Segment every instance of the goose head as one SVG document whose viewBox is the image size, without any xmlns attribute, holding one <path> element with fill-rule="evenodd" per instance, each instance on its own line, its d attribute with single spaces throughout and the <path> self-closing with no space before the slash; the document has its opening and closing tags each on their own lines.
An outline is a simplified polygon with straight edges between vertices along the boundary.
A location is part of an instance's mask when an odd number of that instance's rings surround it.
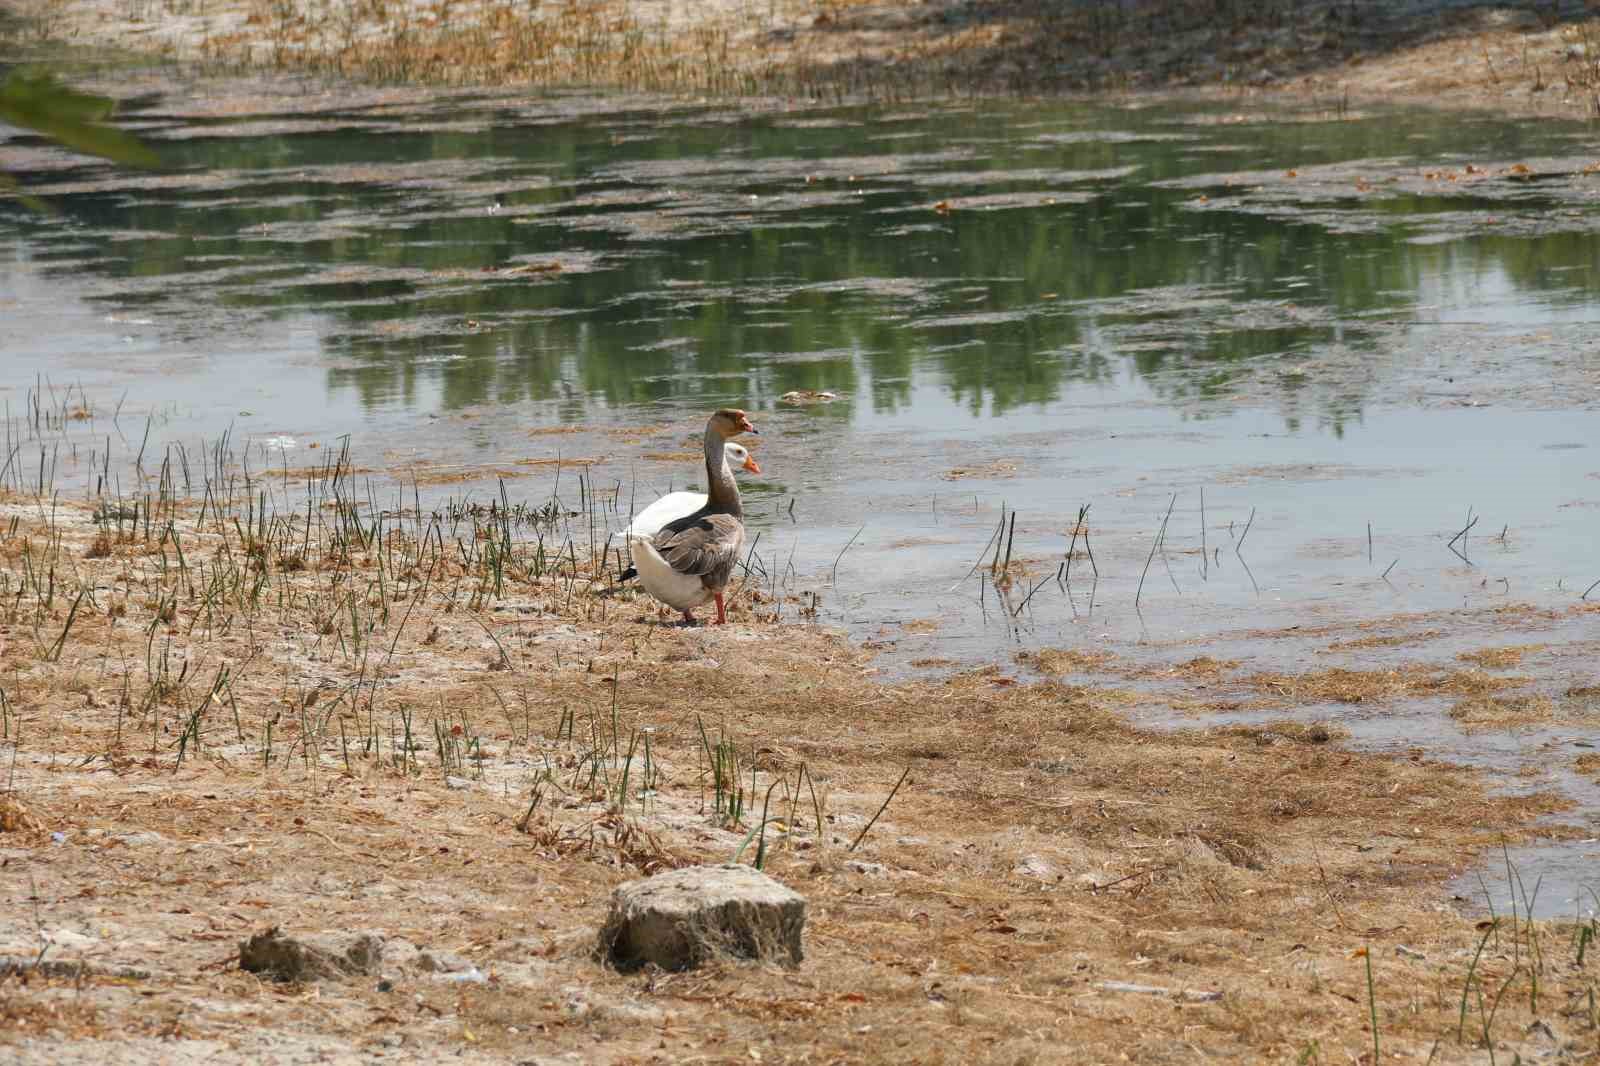
<svg viewBox="0 0 1600 1066">
<path fill-rule="evenodd" d="M 761 468 L 749 450 L 740 444 L 729 442 L 724 447 L 729 466 L 741 468 L 753 474 L 761 474 Z"/>
<path fill-rule="evenodd" d="M 708 428 L 724 438 L 744 433 L 758 433 L 743 409 L 726 408 L 716 411 L 708 421 Z"/>
</svg>

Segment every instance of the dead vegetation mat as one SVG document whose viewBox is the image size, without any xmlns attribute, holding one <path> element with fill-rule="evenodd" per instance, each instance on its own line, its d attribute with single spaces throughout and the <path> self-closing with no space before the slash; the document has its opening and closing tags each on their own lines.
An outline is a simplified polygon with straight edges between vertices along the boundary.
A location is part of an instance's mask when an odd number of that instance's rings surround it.
<svg viewBox="0 0 1600 1066">
<path fill-rule="evenodd" d="M 1556 796 L 1494 794 L 1476 774 L 1422 757 L 1386 758 L 1339 750 L 1327 730 L 1266 726 L 1151 734 L 1118 716 L 1137 696 L 1116 689 L 1016 683 L 995 667 L 909 684 L 879 682 L 862 653 L 746 588 L 724 628 L 680 629 L 581 565 L 572 544 L 554 567 L 542 536 L 510 540 L 507 523 L 409 533 L 309 510 L 313 523 L 170 504 L 159 519 L 12 499 L 1 554 L 5 781 L 0 820 L 0 1035 L 11 1061 L 85 1061 L 124 1046 L 174 1061 L 383 1054 L 391 1060 L 650 1062 L 1049 1062 L 1069 1045 L 1084 1059 L 1162 1062 L 1361 1055 L 1374 1008 L 1386 1055 L 1457 1057 L 1488 1041 L 1524 1041 L 1534 1019 L 1573 1048 L 1594 1048 L 1593 966 L 1570 950 L 1574 930 L 1522 924 L 1480 933 L 1438 887 L 1484 849 L 1561 829 L 1534 823 L 1562 807 Z M 615 884 L 670 867 L 758 855 L 767 870 L 810 900 L 805 963 L 795 972 L 727 964 L 688 974 L 616 975 L 593 961 L 590 948 Z M 240 970 L 240 943 L 273 927 L 298 936 L 369 933 L 398 938 L 451 961 L 374 976 L 282 984 Z M 1516 993 L 1457 1026 L 1464 988 Z"/>
</svg>

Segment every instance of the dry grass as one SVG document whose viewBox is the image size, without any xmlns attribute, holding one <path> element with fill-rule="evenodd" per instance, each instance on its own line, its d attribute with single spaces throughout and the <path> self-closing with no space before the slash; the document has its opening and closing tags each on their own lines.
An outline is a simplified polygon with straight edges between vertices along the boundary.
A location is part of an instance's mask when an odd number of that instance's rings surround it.
<svg viewBox="0 0 1600 1066">
<path fill-rule="evenodd" d="M 1178 679 L 1198 683 L 1215 682 L 1239 668 L 1241 664 L 1238 660 L 1218 659 L 1208 656 L 1199 656 L 1180 663 L 1168 665 L 1138 672 L 1135 676 L 1174 679 Z"/>
<path fill-rule="evenodd" d="M 1411 664 L 1387 670 L 1365 671 L 1336 668 L 1296 675 L 1277 673 L 1259 673 L 1246 678 L 1245 683 L 1262 692 L 1297 703 L 1335 703 L 1356 704 L 1381 700 L 1433 695 L 1483 696 L 1503 688 L 1527 683 L 1528 678 L 1491 676 L 1478 671 L 1451 671 L 1425 664 Z"/>
<path fill-rule="evenodd" d="M 30 975 L 29 981 L 19 983 L 19 991 L 27 991 L 27 995 L 6 995 L 0 991 L 0 1031 L 14 1034 L 13 1038 L 43 1037 L 55 1041 L 92 1037 L 102 1030 L 95 1004 L 81 996 L 81 984 L 65 978 L 52 979 Z"/>
<path fill-rule="evenodd" d="M 1556 719 L 1557 705 L 1549 697 L 1537 694 L 1498 696 L 1479 694 L 1457 702 L 1449 710 L 1449 715 L 1469 731 L 1500 730 L 1549 724 Z"/>
<path fill-rule="evenodd" d="M 1566 699 L 1576 704 L 1584 705 L 1593 709 L 1600 709 L 1600 685 L 1580 685 L 1569 687 L 1564 694 Z"/>
<path fill-rule="evenodd" d="M 1520 665 L 1525 655 L 1542 650 L 1546 645 L 1531 644 L 1527 645 L 1504 646 L 1481 649 L 1475 651 L 1462 653 L 1457 656 L 1459 660 L 1487 669 L 1505 669 Z"/>
<path fill-rule="evenodd" d="M 1449 714 L 1469 730 L 1514 729 L 1523 727 L 1561 725 L 1591 729 L 1600 723 L 1600 688 L 1578 686 L 1569 688 L 1554 698 L 1540 693 L 1499 696 L 1481 693 L 1457 702 L 1450 710 Z"/>
<path fill-rule="evenodd" d="M 1330 643 L 1326 648 L 1330 651 L 1338 651 L 1359 650 L 1382 647 L 1395 647 L 1431 641 L 1442 635 L 1440 630 L 1428 629 L 1420 632 L 1396 634 L 1392 633 L 1374 634 L 1363 637 Z"/>
<path fill-rule="evenodd" d="M 943 480 L 954 481 L 972 479 L 987 480 L 1012 478 L 1018 473 L 1019 465 L 1015 462 L 1004 460 L 996 460 L 985 463 L 952 468 L 940 475 Z"/>
<path fill-rule="evenodd" d="M 407 471 L 406 482 L 419 486 L 438 486 L 480 483 L 487 479 L 516 479 L 529 476 L 529 470 L 513 468 L 486 468 L 478 465 L 464 464 L 438 464 L 427 463 L 414 465 Z M 518 465 L 542 466 L 556 464 L 557 460 L 552 459 L 547 461 L 535 460 L 521 461 Z M 585 459 L 573 459 L 572 465 L 581 465 Z"/>
<path fill-rule="evenodd" d="M 1348 737 L 1348 731 L 1342 727 L 1322 722 L 1309 723 L 1286 720 L 1255 725 L 1236 725 L 1223 728 L 1217 731 L 1223 735 L 1247 738 L 1264 745 L 1288 742 L 1307 744 L 1322 744 Z"/>
<path fill-rule="evenodd" d="M 30 813 L 27 806 L 12 796 L 0 797 L 0 833 L 21 833 L 35 835 L 42 831 L 42 826 Z"/>
<path fill-rule="evenodd" d="M 1017 655 L 1017 662 L 1036 668 L 1044 673 L 1058 676 L 1071 673 L 1093 673 L 1104 672 L 1118 659 L 1113 653 L 1101 650 L 1089 651 L 1078 649 L 1045 649 L 1036 653 L 1022 652 Z"/>
</svg>

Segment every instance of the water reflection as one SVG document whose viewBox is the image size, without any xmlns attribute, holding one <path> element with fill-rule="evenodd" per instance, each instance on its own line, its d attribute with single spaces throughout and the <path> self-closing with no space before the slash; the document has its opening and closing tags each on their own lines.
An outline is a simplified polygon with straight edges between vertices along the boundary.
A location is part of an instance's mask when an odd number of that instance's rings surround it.
<svg viewBox="0 0 1600 1066">
<path fill-rule="evenodd" d="M 1337 428 L 1384 388 L 1386 326 L 1440 306 L 1471 306 L 1481 277 L 1555 303 L 1593 300 L 1597 244 L 1583 176 L 1548 158 L 1521 181 L 1462 166 L 1468 152 L 1509 157 L 1571 150 L 1571 129 L 1425 117 L 1250 123 L 1210 109 L 1123 111 L 995 105 L 894 115 L 846 110 L 797 119 L 687 110 L 572 115 L 469 104 L 448 130 L 409 131 L 387 111 L 258 126 L 267 132 L 165 119 L 151 107 L 150 120 L 172 173 L 121 176 L 95 164 L 22 175 L 63 211 L 51 220 L 0 207 L 0 222 L 36 261 L 89 283 L 92 297 L 117 312 L 136 308 L 176 336 L 231 335 L 277 317 L 316 316 L 328 391 L 349 391 L 367 408 L 416 405 L 422 381 L 443 407 L 558 401 L 570 416 L 637 403 L 769 403 L 787 390 L 832 389 L 881 414 L 905 408 L 920 381 L 937 382 L 961 408 L 990 416 L 1059 400 L 1076 385 L 1102 386 L 1128 369 L 1166 402 L 1188 409 L 1263 390 L 1296 424 L 1306 413 Z M 1331 350 L 1373 357 L 1334 388 L 1313 389 L 1285 362 Z"/>
</svg>

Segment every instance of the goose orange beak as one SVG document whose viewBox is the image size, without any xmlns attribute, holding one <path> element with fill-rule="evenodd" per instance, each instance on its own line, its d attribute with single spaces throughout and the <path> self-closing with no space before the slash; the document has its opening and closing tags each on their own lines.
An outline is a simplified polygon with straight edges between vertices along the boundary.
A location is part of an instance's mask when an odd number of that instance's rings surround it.
<svg viewBox="0 0 1600 1066">
<path fill-rule="evenodd" d="M 761 474 L 761 469 L 753 455 L 747 455 L 743 464 L 743 469 L 754 474 Z"/>
</svg>

